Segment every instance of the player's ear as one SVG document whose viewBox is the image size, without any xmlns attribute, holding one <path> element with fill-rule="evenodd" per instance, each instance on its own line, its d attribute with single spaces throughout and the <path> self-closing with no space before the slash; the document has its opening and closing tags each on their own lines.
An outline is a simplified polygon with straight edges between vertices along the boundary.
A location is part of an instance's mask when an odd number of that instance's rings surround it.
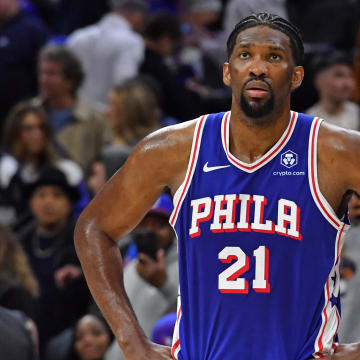
<svg viewBox="0 0 360 360">
<path fill-rule="evenodd" d="M 231 78 L 229 68 L 229 63 L 227 62 L 226 61 L 223 65 L 223 81 L 225 85 L 230 86 L 231 84 Z"/>
<path fill-rule="evenodd" d="M 291 89 L 293 90 L 298 88 L 301 84 L 303 80 L 304 76 L 304 70 L 303 66 L 296 66 L 294 69 L 292 77 L 291 85 Z"/>
</svg>

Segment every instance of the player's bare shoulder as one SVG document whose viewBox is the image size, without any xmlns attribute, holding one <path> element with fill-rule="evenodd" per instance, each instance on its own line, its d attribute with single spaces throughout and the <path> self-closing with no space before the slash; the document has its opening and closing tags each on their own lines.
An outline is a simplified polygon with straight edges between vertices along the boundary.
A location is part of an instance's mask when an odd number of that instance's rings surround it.
<svg viewBox="0 0 360 360">
<path fill-rule="evenodd" d="M 325 168 L 329 176 L 334 177 L 339 181 L 343 182 L 343 186 L 348 190 L 354 190 L 358 192 L 360 187 L 360 132 L 341 128 L 327 123 L 323 121 L 319 130 L 318 147 L 318 154 L 319 166 Z"/>
<path fill-rule="evenodd" d="M 129 160 L 130 162 L 134 159 L 150 169 L 150 173 L 154 173 L 168 186 L 174 191 L 179 187 L 185 176 L 190 155 L 194 132 L 197 120 L 195 119 L 183 123 L 166 127 L 154 132 L 146 137 L 138 144 Z"/>
</svg>

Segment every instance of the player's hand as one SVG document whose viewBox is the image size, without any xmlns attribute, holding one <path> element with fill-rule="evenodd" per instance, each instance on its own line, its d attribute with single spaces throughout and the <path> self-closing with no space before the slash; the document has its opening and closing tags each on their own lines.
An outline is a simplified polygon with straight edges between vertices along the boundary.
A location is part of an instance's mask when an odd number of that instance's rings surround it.
<svg viewBox="0 0 360 360">
<path fill-rule="evenodd" d="M 157 253 L 157 261 L 156 261 L 147 255 L 139 252 L 138 259 L 139 261 L 137 265 L 137 271 L 140 276 L 146 281 L 150 284 L 155 287 L 160 288 L 164 285 L 167 279 L 166 267 L 165 260 L 165 253 L 163 249 L 159 249 Z"/>
<path fill-rule="evenodd" d="M 355 343 L 351 344 L 342 344 L 338 346 L 334 354 L 328 357 L 323 358 L 323 360 L 359 360 L 360 358 L 360 343 Z"/>
<path fill-rule="evenodd" d="M 127 355 L 126 360 L 170 360 L 172 359 L 171 354 L 171 348 L 167 346 L 164 346 L 149 342 L 147 347 L 146 352 L 143 356 L 139 356 L 139 354 L 134 354 L 134 356 L 128 356 Z"/>
</svg>

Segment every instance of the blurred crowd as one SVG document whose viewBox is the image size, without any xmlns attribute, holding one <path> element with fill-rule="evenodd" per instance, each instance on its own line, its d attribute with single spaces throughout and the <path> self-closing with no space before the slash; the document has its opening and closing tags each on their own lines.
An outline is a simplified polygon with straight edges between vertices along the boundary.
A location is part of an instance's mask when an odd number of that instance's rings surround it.
<svg viewBox="0 0 360 360">
<path fill-rule="evenodd" d="M 77 217 L 110 177 L 123 165 L 133 148 L 143 137 L 160 128 L 195 118 L 201 114 L 228 110 L 231 105 L 231 91 L 222 82 L 222 65 L 226 58 L 226 39 L 236 23 L 251 13 L 265 11 L 286 17 L 301 29 L 305 46 L 305 79 L 302 87 L 292 94 L 292 109 L 324 118 L 332 124 L 356 131 L 360 130 L 360 0 L 320 0 L 316 1 L 278 0 L 0 0 L 0 76 L 2 83 L 0 101 L 0 346 L 2 359 L 89 360 L 119 360 L 124 358 L 89 292 L 73 244 L 73 231 Z M 174 325 L 178 287 L 176 241 L 168 220 L 172 210 L 172 199 L 165 188 L 164 193 L 133 232 L 117 242 L 124 259 L 124 282 L 132 306 L 147 336 L 162 344 L 170 345 Z M 339 332 L 343 343 L 360 340 L 360 270 L 360 198 L 353 195 L 349 208 L 353 226 L 343 249 L 342 280 L 343 322 Z"/>
</svg>

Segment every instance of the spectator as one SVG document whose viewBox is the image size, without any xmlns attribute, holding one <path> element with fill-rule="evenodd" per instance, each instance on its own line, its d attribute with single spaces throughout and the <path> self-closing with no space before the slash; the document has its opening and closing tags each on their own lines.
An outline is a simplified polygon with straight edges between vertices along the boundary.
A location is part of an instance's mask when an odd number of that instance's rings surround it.
<svg viewBox="0 0 360 360">
<path fill-rule="evenodd" d="M 71 186 L 67 181 L 66 176 L 59 170 L 55 168 L 46 168 L 41 173 L 38 179 L 33 183 L 27 186 L 27 193 L 30 200 L 30 207 L 35 220 L 17 233 L 18 237 L 29 257 L 32 268 L 39 281 L 40 286 L 39 309 L 37 321 L 40 337 L 40 344 L 42 348 L 46 345 L 46 341 L 68 326 L 86 311 L 86 307 L 89 303 L 90 297 L 85 283 L 82 274 L 75 251 L 73 241 L 74 222 L 72 216 L 72 206 L 78 200 L 79 194 L 76 187 Z"/>
<path fill-rule="evenodd" d="M 39 83 L 41 100 L 48 114 L 55 133 L 57 142 L 66 150 L 73 160 L 80 164 L 85 169 L 87 168 L 99 152 L 104 143 L 106 126 L 103 115 L 94 104 L 90 104 L 80 97 L 77 96 L 78 89 L 82 82 L 84 75 L 81 64 L 73 53 L 65 47 L 60 45 L 50 45 L 41 50 L 39 61 Z"/>
<path fill-rule="evenodd" d="M 0 3 L 0 76 L 3 90 L 0 99 L 0 133 L 2 129 L 3 122 L 10 108 L 22 99 L 35 95 L 37 90 L 36 81 L 36 59 L 38 51 L 46 42 L 49 35 L 47 30 L 40 20 L 27 14 L 20 9 L 20 0 L 2 0 Z"/>
<path fill-rule="evenodd" d="M 347 244 L 346 256 L 351 262 L 357 265 L 354 271 L 353 276 L 348 279 L 343 279 L 341 285 L 346 284 L 347 291 L 344 295 L 343 292 L 344 286 L 341 286 L 342 294 L 341 300 L 342 310 L 342 319 L 339 330 L 339 336 L 343 342 L 354 342 L 360 333 L 360 315 L 359 311 L 360 287 L 360 271 L 359 267 L 360 251 L 360 199 L 358 195 L 354 193 L 349 203 L 349 213 L 352 225 L 346 236 L 345 240 L 346 246 Z"/>
<path fill-rule="evenodd" d="M 5 189 L 10 203 L 16 210 L 19 224 L 29 216 L 27 202 L 24 196 L 24 186 L 29 183 L 36 180 L 42 168 L 52 165 L 59 168 L 65 172 L 71 184 L 78 187 L 82 194 L 81 200 L 77 205 L 77 212 L 81 211 L 89 201 L 89 197 L 82 182 L 83 176 L 81 168 L 73 161 L 60 157 L 61 150 L 56 151 L 56 145 L 53 139 L 52 130 L 46 113 L 42 107 L 35 101 L 26 101 L 18 104 L 12 109 L 7 119 L 4 134 L 4 146 L 8 153 L 12 155 L 16 159 L 16 163 L 11 166 L 4 167 L 0 175 L 0 179 L 4 179 L 2 183 L 7 184 Z"/>
<path fill-rule="evenodd" d="M 175 311 L 178 287 L 178 274 L 177 269 L 178 265 L 176 243 L 172 229 L 168 221 L 170 215 L 172 211 L 172 202 L 169 195 L 163 194 L 154 205 L 144 218 L 133 235 L 138 253 L 137 258 L 133 260 L 125 267 L 124 274 L 124 285 L 129 298 L 138 320 L 148 337 L 151 337 L 152 330 L 155 323 L 158 319 L 170 311 Z M 106 358 L 108 360 L 118 360 L 123 359 L 122 354 L 117 342 L 114 342 Z"/>
<path fill-rule="evenodd" d="M 102 360 L 106 351 L 108 349 L 113 336 L 107 324 L 101 315 L 86 314 L 77 321 L 73 327 L 67 329 L 50 341 L 46 353 L 45 360 Z"/>
<path fill-rule="evenodd" d="M 346 128 L 356 130 L 360 129 L 359 125 L 360 115 L 359 106 L 349 100 L 352 98 L 355 86 L 355 81 L 350 58 L 343 53 L 339 52 L 333 52 L 320 56 L 314 60 L 315 66 L 315 75 L 314 82 L 319 94 L 319 101 L 305 112 L 323 118 L 328 122 Z"/>
<path fill-rule="evenodd" d="M 109 347 L 112 336 L 110 330 L 104 320 L 94 315 L 85 315 L 77 322 L 74 328 L 73 340 L 70 355 L 66 360 L 103 360 L 105 354 Z"/>
<path fill-rule="evenodd" d="M 29 326 L 33 326 L 21 312 L 10 310 L 0 306 L 0 338 L 1 360 L 38 360 L 36 345 L 34 342 L 33 333 Z"/>
<path fill-rule="evenodd" d="M 119 167 L 123 164 L 130 153 L 131 149 L 136 145 L 139 140 L 160 127 L 160 112 L 156 98 L 151 89 L 145 82 L 137 78 L 127 80 L 121 85 L 115 86 L 109 94 L 109 102 L 107 114 L 110 128 L 113 134 L 113 139 L 111 145 L 106 145 L 102 153 L 103 161 L 105 166 L 107 179 L 111 177 Z"/>
<path fill-rule="evenodd" d="M 166 13 L 154 14 L 146 26 L 144 34 L 146 43 L 145 59 L 140 68 L 140 72 L 154 78 L 159 84 L 163 98 L 161 106 L 165 113 L 180 121 L 185 121 L 195 117 L 201 113 L 201 96 L 205 96 L 205 94 L 197 90 L 193 82 L 191 88 L 187 86 L 187 82 L 181 81 L 179 72 L 174 66 L 174 61 L 169 65 L 181 40 L 181 35 L 180 24 L 176 18 Z"/>
<path fill-rule="evenodd" d="M 134 76 L 138 73 L 138 67 L 143 59 L 144 49 L 144 44 L 141 36 L 135 31 L 141 31 L 143 26 L 147 8 L 144 0 L 111 0 L 112 11 L 106 15 L 96 24 L 74 32 L 68 39 L 68 46 L 77 54 L 83 65 L 87 75 L 83 86 L 80 93 L 89 100 L 94 100 L 105 103 L 107 95 L 114 85 Z"/>
<path fill-rule="evenodd" d="M 35 299 L 39 294 L 39 285 L 30 268 L 27 257 L 23 249 L 9 229 L 5 228 L 4 226 L 0 226 L 0 305 L 9 309 L 16 310 L 20 310 L 33 320 L 36 316 L 36 306 Z"/>
</svg>

